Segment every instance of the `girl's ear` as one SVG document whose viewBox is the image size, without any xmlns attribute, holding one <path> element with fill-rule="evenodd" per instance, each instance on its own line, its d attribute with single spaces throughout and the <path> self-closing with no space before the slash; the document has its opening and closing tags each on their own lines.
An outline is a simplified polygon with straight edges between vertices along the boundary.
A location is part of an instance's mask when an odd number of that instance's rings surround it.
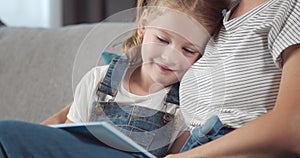
<svg viewBox="0 0 300 158">
<path fill-rule="evenodd" d="M 145 28 L 146 26 L 148 13 L 147 9 L 145 9 L 142 14 L 138 22 L 138 35 L 142 37 L 143 36 L 145 32 Z"/>
</svg>

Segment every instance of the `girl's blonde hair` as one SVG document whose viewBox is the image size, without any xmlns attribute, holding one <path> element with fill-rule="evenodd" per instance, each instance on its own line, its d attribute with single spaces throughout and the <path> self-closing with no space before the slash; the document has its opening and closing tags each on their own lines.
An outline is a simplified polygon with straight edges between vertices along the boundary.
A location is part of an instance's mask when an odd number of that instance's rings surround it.
<svg viewBox="0 0 300 158">
<path fill-rule="evenodd" d="M 185 13 L 191 16 L 196 20 L 212 35 L 218 30 L 222 23 L 223 11 L 227 10 L 230 4 L 230 0 L 138 0 L 137 5 L 137 11 L 136 24 L 138 24 L 143 11 L 143 7 L 164 7 L 180 11 Z M 124 41 L 122 46 L 123 50 L 127 56 L 131 59 L 138 59 L 136 60 L 130 60 L 136 62 L 141 62 L 139 50 L 135 50 L 142 44 L 143 39 L 138 33 L 138 25 L 136 28 L 128 39 Z M 150 13 L 151 14 L 154 12 Z"/>
</svg>

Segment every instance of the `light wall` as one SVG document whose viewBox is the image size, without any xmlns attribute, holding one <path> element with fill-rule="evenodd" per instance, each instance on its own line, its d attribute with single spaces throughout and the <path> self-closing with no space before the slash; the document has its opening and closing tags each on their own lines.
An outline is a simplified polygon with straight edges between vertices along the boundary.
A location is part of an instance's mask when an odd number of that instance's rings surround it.
<svg viewBox="0 0 300 158">
<path fill-rule="evenodd" d="M 0 18 L 6 25 L 11 26 L 15 26 L 36 27 L 53 28 L 62 26 L 62 0 L 0 0 Z"/>
</svg>

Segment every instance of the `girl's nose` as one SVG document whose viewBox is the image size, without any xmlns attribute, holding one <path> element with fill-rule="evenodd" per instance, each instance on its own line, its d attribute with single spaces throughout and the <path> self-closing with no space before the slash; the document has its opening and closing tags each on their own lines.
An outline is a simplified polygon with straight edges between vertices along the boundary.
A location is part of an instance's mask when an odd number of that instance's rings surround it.
<svg viewBox="0 0 300 158">
<path fill-rule="evenodd" d="M 170 64 L 172 63 L 173 64 L 177 64 L 175 63 L 179 60 L 178 59 L 182 58 L 181 57 L 179 52 L 175 47 L 169 46 L 165 48 L 161 56 L 162 56 L 162 59 Z"/>
<path fill-rule="evenodd" d="M 174 55 L 175 55 L 175 51 L 174 48 L 170 47 L 172 46 L 167 46 L 163 51 L 161 55 L 161 56 L 164 61 L 169 63 L 169 62 L 173 61 Z"/>
</svg>

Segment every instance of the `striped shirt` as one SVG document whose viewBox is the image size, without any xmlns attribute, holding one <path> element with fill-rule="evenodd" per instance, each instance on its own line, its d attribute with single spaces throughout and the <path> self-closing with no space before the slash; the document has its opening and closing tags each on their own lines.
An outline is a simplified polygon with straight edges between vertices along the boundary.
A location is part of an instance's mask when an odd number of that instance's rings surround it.
<svg viewBox="0 0 300 158">
<path fill-rule="evenodd" d="M 268 0 L 245 14 L 235 19 L 229 20 L 230 10 L 226 15 L 223 21 L 224 25 L 216 36 L 209 41 L 203 57 L 193 65 L 183 78 L 181 83 L 180 94 L 181 107 L 187 123 L 192 127 L 200 124 L 212 115 L 218 115 L 224 124 L 237 128 L 250 121 L 266 113 L 274 107 L 279 88 L 281 76 L 281 54 L 283 50 L 292 45 L 300 43 L 300 3 L 296 0 Z"/>
</svg>

